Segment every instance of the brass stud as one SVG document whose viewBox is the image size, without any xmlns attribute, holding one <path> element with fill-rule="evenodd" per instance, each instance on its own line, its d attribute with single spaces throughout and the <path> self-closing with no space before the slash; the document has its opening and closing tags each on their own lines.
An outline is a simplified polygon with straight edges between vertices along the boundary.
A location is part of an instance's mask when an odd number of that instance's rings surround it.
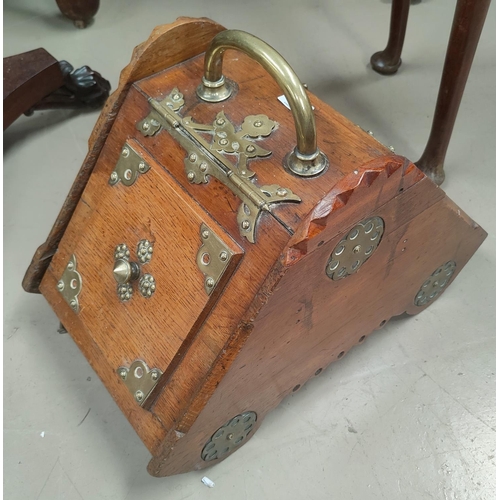
<svg viewBox="0 0 500 500">
<path fill-rule="evenodd" d="M 228 256 L 227 252 L 226 251 L 222 251 L 219 256 L 221 261 L 225 262 L 227 260 Z"/>
<path fill-rule="evenodd" d="M 195 173 L 193 171 L 189 171 L 191 172 L 188 172 L 187 177 L 190 182 L 193 182 L 195 178 Z"/>
<path fill-rule="evenodd" d="M 197 155 L 195 153 L 191 153 L 189 156 L 189 161 L 194 163 L 197 159 Z"/>
<path fill-rule="evenodd" d="M 248 220 L 244 220 L 241 224 L 241 226 L 244 230 L 248 230 L 250 227 L 250 222 Z"/>
<path fill-rule="evenodd" d="M 142 126 L 142 128 L 144 131 L 148 131 L 150 127 L 150 123 L 147 121 L 145 121 Z"/>
<path fill-rule="evenodd" d="M 209 277 L 206 280 L 206 285 L 210 288 L 212 288 L 215 284 L 215 282 L 213 278 Z"/>
<path fill-rule="evenodd" d="M 122 156 L 125 157 L 125 158 L 129 156 L 130 152 L 128 148 L 126 147 L 125 146 L 122 150 Z"/>
<path fill-rule="evenodd" d="M 120 369 L 119 374 L 120 377 L 125 380 L 127 378 L 127 374 L 128 374 L 126 369 L 125 368 L 121 368 L 123 369 Z"/>
<path fill-rule="evenodd" d="M 204 230 L 202 233 L 202 237 L 205 239 L 208 239 L 210 234 L 208 230 Z"/>
<path fill-rule="evenodd" d="M 281 197 L 286 196 L 287 194 L 287 190 L 284 188 L 278 188 L 276 192 L 277 195 Z"/>
</svg>

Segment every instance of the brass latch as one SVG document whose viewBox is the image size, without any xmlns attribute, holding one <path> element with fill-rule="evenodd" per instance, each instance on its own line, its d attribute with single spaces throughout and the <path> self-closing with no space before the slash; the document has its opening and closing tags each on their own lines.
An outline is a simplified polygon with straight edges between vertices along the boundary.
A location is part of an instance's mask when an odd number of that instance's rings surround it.
<svg viewBox="0 0 500 500">
<path fill-rule="evenodd" d="M 196 184 L 207 183 L 210 176 L 215 177 L 229 188 L 242 202 L 238 210 L 237 217 L 240 235 L 255 244 L 257 219 L 263 210 L 272 214 L 272 205 L 284 202 L 301 202 L 300 198 L 289 189 L 278 185 L 269 185 L 260 187 L 252 182 L 255 173 L 248 168 L 248 162 L 255 158 L 268 156 L 272 153 L 256 143 L 255 139 L 269 136 L 276 128 L 278 124 L 264 115 L 252 115 L 245 118 L 239 132 L 222 111 L 218 113 L 212 125 L 197 124 L 189 117 L 181 117 L 177 113 L 184 103 L 183 95 L 175 87 L 170 94 L 162 101 L 149 100 L 152 110 L 148 116 L 137 124 L 137 128 L 146 136 L 155 135 L 162 127 L 175 138 L 187 152 L 185 162 L 185 171 L 189 182 Z M 236 165 L 227 159 L 224 154 L 238 155 L 238 160 Z M 212 135 L 212 143 L 208 142 L 199 132 Z"/>
</svg>

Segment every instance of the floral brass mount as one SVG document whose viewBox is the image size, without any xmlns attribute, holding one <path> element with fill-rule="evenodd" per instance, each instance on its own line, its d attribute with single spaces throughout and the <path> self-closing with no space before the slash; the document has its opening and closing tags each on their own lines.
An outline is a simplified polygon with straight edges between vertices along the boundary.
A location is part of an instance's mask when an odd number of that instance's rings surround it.
<svg viewBox="0 0 500 500">
<path fill-rule="evenodd" d="M 142 266 L 147 264 L 151 261 L 153 252 L 153 245 L 149 240 L 143 239 L 137 245 L 136 255 L 139 262 L 134 262 L 130 260 L 131 253 L 127 245 L 124 242 L 116 246 L 114 256 L 113 275 L 117 284 L 116 292 L 120 301 L 125 302 L 131 299 L 133 294 L 133 288 L 132 283 L 138 280 L 138 289 L 141 296 L 147 299 L 151 298 L 156 289 L 156 282 L 154 277 L 150 273 L 143 274 Z"/>
<path fill-rule="evenodd" d="M 254 244 L 256 240 L 256 227 L 258 218 L 263 210 L 272 214 L 272 204 L 284 202 L 301 202 L 300 198 L 287 188 L 276 185 L 258 186 L 251 181 L 256 173 L 248 168 L 248 161 L 256 158 L 269 156 L 271 152 L 256 144 L 253 140 L 269 136 L 278 124 L 264 115 L 251 115 L 246 117 L 239 132 L 227 118 L 222 111 L 218 113 L 212 125 L 195 124 L 191 117 L 182 117 L 177 113 L 184 104 L 183 94 L 175 87 L 166 98 L 159 102 L 153 99 L 148 99 L 152 110 L 148 116 L 137 124 L 137 128 L 146 136 L 152 136 L 162 128 L 178 141 L 187 152 L 185 163 L 185 170 L 189 182 L 196 184 L 207 183 L 210 175 L 215 177 L 230 189 L 242 202 L 237 213 L 237 218 L 240 234 Z M 237 163 L 233 163 L 225 155 L 237 155 Z M 201 134 L 208 134 L 212 136 L 211 143 Z"/>
</svg>

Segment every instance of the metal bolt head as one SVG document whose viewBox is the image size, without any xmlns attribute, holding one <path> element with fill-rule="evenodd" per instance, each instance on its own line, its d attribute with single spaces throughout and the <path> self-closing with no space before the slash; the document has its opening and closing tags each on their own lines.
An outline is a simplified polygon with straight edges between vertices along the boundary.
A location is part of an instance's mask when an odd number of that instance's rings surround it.
<svg viewBox="0 0 500 500">
<path fill-rule="evenodd" d="M 150 120 L 151 125 L 155 127 L 160 125 L 160 124 L 157 120 L 153 119 Z"/>
<path fill-rule="evenodd" d="M 225 123 L 225 120 L 222 118 L 220 118 L 216 120 L 216 124 L 221 126 L 222 125 L 226 124 Z"/>
<path fill-rule="evenodd" d="M 148 131 L 150 127 L 150 123 L 147 121 L 146 121 L 142 124 L 142 128 L 144 131 Z"/>
<path fill-rule="evenodd" d="M 195 173 L 193 171 L 189 171 L 191 172 L 188 172 L 187 177 L 190 182 L 193 182 L 195 178 Z"/>
<path fill-rule="evenodd" d="M 208 167 L 207 163 L 203 162 L 200 165 L 200 171 L 205 172 L 206 172 Z"/>
<path fill-rule="evenodd" d="M 209 277 L 206 279 L 206 283 L 207 287 L 212 288 L 215 284 L 215 282 L 213 278 Z"/>
<path fill-rule="evenodd" d="M 189 156 L 189 161 L 194 163 L 197 159 L 197 155 L 195 153 L 191 153 Z"/>
<path fill-rule="evenodd" d="M 228 140 L 224 138 L 220 140 L 219 143 L 219 144 L 224 146 L 228 144 Z"/>
<path fill-rule="evenodd" d="M 282 197 L 285 196 L 286 196 L 287 192 L 288 191 L 284 188 L 278 188 L 276 192 L 277 195 Z"/>
<path fill-rule="evenodd" d="M 121 153 L 123 157 L 128 157 L 130 153 L 130 152 L 128 147 L 125 147 L 123 148 Z"/>
<path fill-rule="evenodd" d="M 361 248 L 361 245 L 357 245 L 353 248 L 352 252 L 353 250 L 353 254 L 354 252 L 355 254 L 360 252 Z"/>
<path fill-rule="evenodd" d="M 75 267 L 74 266 L 73 262 L 70 261 L 67 266 L 67 269 L 71 270 Z"/>
<path fill-rule="evenodd" d="M 263 124 L 263 122 L 259 120 L 258 120 L 254 122 L 254 126 L 257 127 L 257 128 L 262 126 Z"/>
<path fill-rule="evenodd" d="M 64 288 L 64 282 L 61 280 L 60 280 L 57 285 L 57 289 L 60 291 L 62 291 Z"/>
<path fill-rule="evenodd" d="M 226 261 L 228 257 L 228 253 L 226 251 L 222 251 L 219 256 L 220 260 L 224 262 Z"/>
<path fill-rule="evenodd" d="M 202 233 L 202 237 L 205 239 L 208 239 L 210 235 L 209 231 L 208 230 L 204 230 Z"/>
<path fill-rule="evenodd" d="M 135 397 L 136 401 L 141 402 L 143 401 L 144 397 L 144 393 L 142 391 L 138 390 L 135 393 Z"/>
<path fill-rule="evenodd" d="M 110 178 L 112 181 L 116 181 L 118 179 L 118 175 L 115 171 L 111 173 Z"/>
<path fill-rule="evenodd" d="M 231 433 L 227 435 L 227 439 L 230 440 L 233 438 L 233 433 Z"/>
<path fill-rule="evenodd" d="M 251 145 L 249 145 L 246 147 L 246 151 L 250 153 L 253 153 L 255 150 L 256 149 L 255 146 Z"/>
<path fill-rule="evenodd" d="M 159 375 L 157 371 L 152 371 L 151 374 L 151 379 L 155 381 L 158 379 Z"/>
<path fill-rule="evenodd" d="M 121 368 L 119 371 L 119 375 L 124 381 L 127 377 L 127 370 L 125 368 Z"/>
<path fill-rule="evenodd" d="M 177 93 L 176 93 L 172 95 L 172 100 L 176 101 L 180 100 L 180 95 Z"/>
<path fill-rule="evenodd" d="M 241 227 L 246 230 L 248 230 L 250 227 L 250 222 L 248 220 L 244 220 L 241 224 Z"/>
<path fill-rule="evenodd" d="M 140 172 L 144 172 L 144 171 L 146 167 L 145 163 L 142 160 L 139 164 L 138 168 Z"/>
</svg>

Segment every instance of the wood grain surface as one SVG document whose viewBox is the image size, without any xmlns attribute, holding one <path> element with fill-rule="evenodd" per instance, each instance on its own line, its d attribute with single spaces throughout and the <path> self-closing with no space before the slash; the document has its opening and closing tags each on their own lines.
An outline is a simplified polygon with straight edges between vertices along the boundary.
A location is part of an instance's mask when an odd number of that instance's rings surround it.
<svg viewBox="0 0 500 500">
<path fill-rule="evenodd" d="M 135 48 L 130 63 L 122 70 L 117 88 L 108 99 L 104 107 L 89 139 L 89 151 L 54 224 L 46 240 L 37 250 L 24 277 L 22 285 L 25 290 L 32 293 L 39 293 L 39 285 L 63 235 L 96 163 L 104 144 L 131 85 L 137 80 L 182 62 L 204 51 L 214 36 L 225 28 L 206 18 L 193 19 L 184 17 L 170 24 L 160 26 L 154 29 L 148 40 Z"/>
<path fill-rule="evenodd" d="M 373 202 L 383 190 L 392 188 L 396 193 L 403 173 L 401 168 L 387 180 L 381 176 L 369 186 L 357 188 L 359 196 L 352 196 L 346 205 L 336 210 L 336 218 L 329 218 L 328 228 L 333 233 L 298 261 L 290 262 L 285 250 L 273 273 L 280 274 L 281 279 L 254 320 L 251 334 L 205 407 L 187 433 L 181 436 L 168 434 L 160 455 L 152 459 L 148 469 L 151 474 L 160 476 L 176 474 L 213 465 L 217 460 L 206 462 L 201 459 L 201 451 L 214 432 L 232 417 L 246 411 L 255 411 L 259 417 L 250 435 L 254 434 L 267 414 L 287 395 L 303 386 L 308 379 L 317 375 L 332 362 L 342 358 L 352 347 L 362 343 L 369 334 L 385 325 L 390 318 L 403 313 L 417 314 L 426 308 L 414 306 L 414 298 L 423 283 L 436 268 L 450 260 L 458 262 L 454 279 L 487 235 L 485 232 L 465 215 L 427 178 L 422 179 L 404 193 L 377 207 Z M 372 214 L 384 218 L 386 229 L 379 247 L 357 273 L 335 282 L 326 276 L 325 269 L 330 254 L 349 227 Z M 367 204 L 359 201 L 372 202 L 371 210 L 367 212 Z M 429 205 L 424 199 L 435 194 Z"/>
</svg>

